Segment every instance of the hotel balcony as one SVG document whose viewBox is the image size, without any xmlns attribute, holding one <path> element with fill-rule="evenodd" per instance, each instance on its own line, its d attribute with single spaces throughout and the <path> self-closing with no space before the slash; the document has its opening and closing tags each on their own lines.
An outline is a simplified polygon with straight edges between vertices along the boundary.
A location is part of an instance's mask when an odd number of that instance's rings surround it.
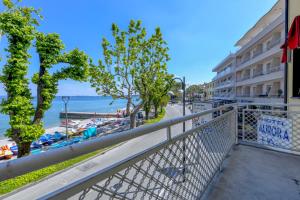
<svg viewBox="0 0 300 200">
<path fill-rule="evenodd" d="M 265 82 L 266 82 L 279 79 L 283 79 L 284 75 L 284 73 L 283 66 L 274 66 L 269 69 L 264 73 L 261 71 L 259 71 L 254 74 L 253 74 L 252 78 L 251 78 L 247 76 L 247 79 L 238 79 L 236 84 L 237 88 L 238 86 L 249 85 Z"/>
<path fill-rule="evenodd" d="M 250 74 L 246 75 L 245 75 L 241 77 L 238 77 L 236 81 L 239 82 L 247 80 L 251 78 Z"/>
<path fill-rule="evenodd" d="M 229 100 L 233 100 L 235 97 L 234 93 L 230 92 L 229 93 L 225 93 L 215 94 L 213 97 L 213 99 Z"/>
<path fill-rule="evenodd" d="M 283 45 L 284 40 L 282 39 L 278 40 L 275 40 L 269 44 L 267 50 L 257 55 L 251 59 L 248 60 L 237 65 L 237 66 L 236 70 L 238 71 L 243 69 L 252 65 L 254 65 L 260 61 L 264 60 L 270 57 L 271 57 L 276 54 L 280 54 L 281 50 L 280 47 L 282 43 Z"/>
<path fill-rule="evenodd" d="M 256 50 L 253 52 L 253 54 L 252 59 L 258 56 L 263 53 L 263 48 L 261 48 Z"/>
<path fill-rule="evenodd" d="M 282 41 L 281 38 L 275 38 L 277 39 L 273 39 L 270 41 L 271 42 L 267 44 L 267 50 L 269 50 L 278 45 L 280 45 Z"/>
<path fill-rule="evenodd" d="M 74 181 L 51 184 L 51 176 L 46 180 L 47 184 L 43 188 L 40 182 L 29 186 L 5 196 L 6 199 L 56 199 L 171 199 L 179 199 L 194 200 L 198 199 L 219 200 L 228 199 L 237 200 L 244 199 L 248 200 L 257 199 L 299 199 L 300 165 L 300 132 L 298 126 L 300 122 L 299 114 L 289 110 L 293 107 L 299 109 L 300 105 L 270 104 L 232 104 L 157 123 L 118 133 L 113 134 L 54 150 L 6 162 L 0 164 L 0 180 L 14 177 L 93 151 L 119 144 L 116 148 L 100 156 L 97 163 L 92 160 L 83 166 L 78 166 L 78 174 L 70 174 L 63 172 L 58 176 Z M 151 145 L 135 144 L 138 139 L 147 137 L 162 138 L 158 142 Z M 272 126 L 287 135 L 283 136 L 270 133 L 263 126 Z M 175 130 L 182 128 L 182 123 L 189 124 L 192 120 L 192 126 L 186 126 L 186 131 L 175 134 Z M 83 176 L 77 175 L 92 168 L 94 172 Z M 136 152 L 123 150 L 128 146 L 135 146 Z M 203 116 L 208 120 L 203 124 Z M 144 140 L 147 144 L 152 141 Z"/>
<path fill-rule="evenodd" d="M 230 70 L 224 71 L 220 73 L 219 73 L 211 80 L 215 81 L 219 79 L 229 75 L 233 73 L 234 73 L 234 69 L 232 67 Z"/>
<path fill-rule="evenodd" d="M 235 84 L 233 81 L 228 81 L 215 85 L 214 90 L 219 90 L 220 89 L 233 87 Z"/>
</svg>

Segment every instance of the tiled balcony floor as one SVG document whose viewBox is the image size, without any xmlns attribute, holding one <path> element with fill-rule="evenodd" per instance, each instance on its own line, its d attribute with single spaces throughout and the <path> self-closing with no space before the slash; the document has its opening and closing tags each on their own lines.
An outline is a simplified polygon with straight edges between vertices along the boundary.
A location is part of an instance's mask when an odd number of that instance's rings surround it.
<svg viewBox="0 0 300 200">
<path fill-rule="evenodd" d="M 300 200 L 300 156 L 298 156 L 261 149 L 247 146 L 240 145 L 235 147 L 231 153 L 229 158 L 225 161 L 223 170 L 216 178 L 212 184 L 206 198 L 210 200 Z"/>
</svg>

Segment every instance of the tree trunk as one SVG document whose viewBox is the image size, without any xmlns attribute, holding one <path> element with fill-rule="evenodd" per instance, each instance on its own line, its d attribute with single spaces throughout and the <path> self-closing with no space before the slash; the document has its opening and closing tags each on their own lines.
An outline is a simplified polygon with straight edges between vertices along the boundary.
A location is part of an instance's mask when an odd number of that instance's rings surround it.
<svg viewBox="0 0 300 200">
<path fill-rule="evenodd" d="M 30 148 L 31 142 L 25 142 L 21 143 L 17 143 L 18 149 L 18 154 L 17 156 L 18 158 L 29 155 L 30 153 Z"/>
<path fill-rule="evenodd" d="M 136 113 L 131 113 L 130 116 L 130 127 L 131 129 L 136 127 Z"/>
<path fill-rule="evenodd" d="M 46 70 L 44 66 L 41 64 L 40 63 L 39 75 L 39 79 L 37 85 L 37 104 L 33 121 L 34 124 L 36 124 L 40 123 L 44 115 L 44 112 L 42 107 L 44 103 L 44 100 L 42 96 L 42 93 L 44 89 L 44 84 L 42 80 L 41 80 L 45 74 Z M 41 62 L 43 62 L 40 57 Z"/>
<path fill-rule="evenodd" d="M 149 118 L 150 106 L 148 105 L 144 105 L 145 115 L 145 119 L 148 120 Z"/>
<path fill-rule="evenodd" d="M 158 116 L 158 105 L 154 105 L 155 118 L 159 117 Z"/>
<path fill-rule="evenodd" d="M 126 112 L 126 116 L 129 116 L 130 114 L 130 109 L 132 101 L 130 96 L 127 100 Z"/>
<path fill-rule="evenodd" d="M 141 108 L 142 108 L 143 104 L 142 102 L 141 104 L 137 105 L 130 114 L 130 127 L 131 129 L 136 127 L 136 115 Z"/>
</svg>

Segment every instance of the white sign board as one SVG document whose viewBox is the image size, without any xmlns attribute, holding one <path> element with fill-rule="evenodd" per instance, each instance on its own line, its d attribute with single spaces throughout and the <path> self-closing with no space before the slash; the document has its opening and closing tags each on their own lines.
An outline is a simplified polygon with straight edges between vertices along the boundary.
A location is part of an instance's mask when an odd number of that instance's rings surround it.
<svg viewBox="0 0 300 200">
<path fill-rule="evenodd" d="M 212 103 L 206 102 L 195 102 L 193 103 L 192 112 L 194 113 L 198 113 L 207 110 L 212 109 Z M 206 123 L 212 120 L 212 113 L 210 113 L 205 115 L 204 115 L 198 118 L 193 120 L 193 127 L 196 127 Z"/>
<path fill-rule="evenodd" d="M 268 145 L 276 147 L 287 148 L 287 149 L 292 147 L 292 123 L 290 119 L 282 118 L 273 116 L 263 115 L 262 115 L 260 119 L 258 121 L 257 131 L 258 135 L 257 141 L 261 144 Z"/>
</svg>

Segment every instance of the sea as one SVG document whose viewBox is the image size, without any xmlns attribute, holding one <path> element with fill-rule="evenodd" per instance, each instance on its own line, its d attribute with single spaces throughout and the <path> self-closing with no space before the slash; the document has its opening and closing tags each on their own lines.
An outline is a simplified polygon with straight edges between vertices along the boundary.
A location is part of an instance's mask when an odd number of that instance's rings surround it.
<svg viewBox="0 0 300 200">
<path fill-rule="evenodd" d="M 112 97 L 108 96 L 71 96 L 68 105 L 68 112 L 91 112 L 110 113 L 115 112 L 119 109 L 122 109 L 126 107 L 126 99 L 118 99 L 114 100 Z M 43 120 L 45 128 L 49 128 L 57 126 L 60 124 L 59 113 L 64 111 L 64 104 L 61 97 L 57 96 L 53 101 L 50 109 L 46 112 Z M 0 114 L 0 139 L 5 139 L 4 132 L 8 129 L 9 125 L 9 117 L 6 115 Z M 33 99 L 33 104 L 37 103 L 36 102 L 36 98 Z M 0 102 L 4 97 L 0 97 Z M 138 97 L 133 98 L 137 101 Z"/>
</svg>

